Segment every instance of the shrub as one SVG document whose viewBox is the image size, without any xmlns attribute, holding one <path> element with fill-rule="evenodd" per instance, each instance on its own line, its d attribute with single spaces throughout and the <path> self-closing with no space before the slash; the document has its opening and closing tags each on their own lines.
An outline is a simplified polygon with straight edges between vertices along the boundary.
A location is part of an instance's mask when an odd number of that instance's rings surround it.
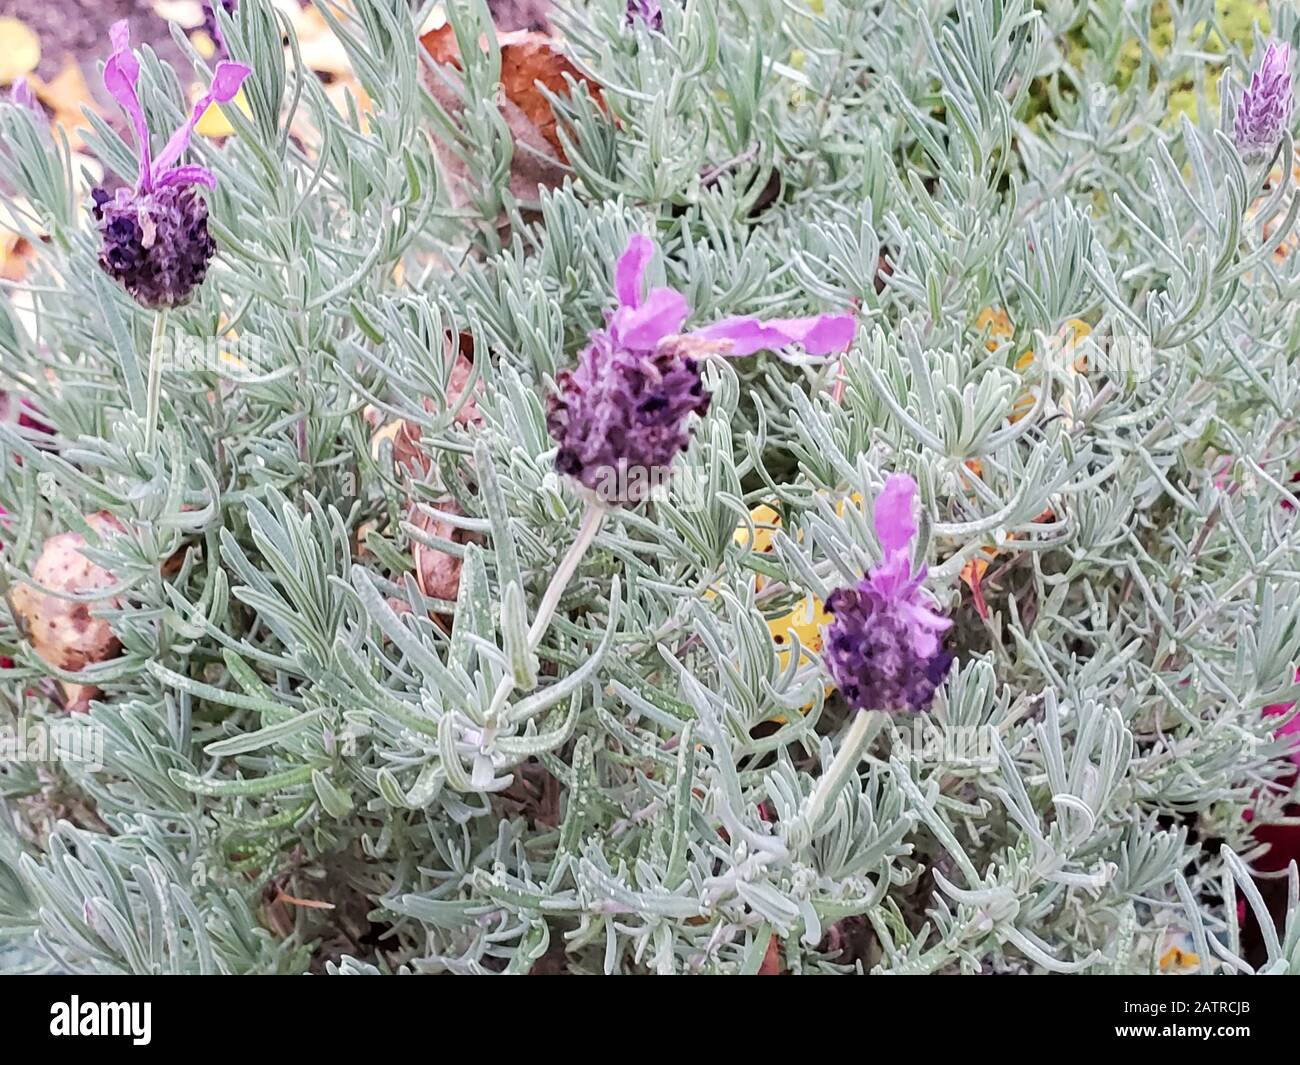
<svg viewBox="0 0 1300 1065">
<path fill-rule="evenodd" d="M 185 196 L 217 250 L 188 303 L 146 310 L 100 266 L 104 245 L 85 168 L 25 105 L 0 108 L 0 177 L 34 253 L 25 281 L 5 286 L 0 331 L 6 387 L 30 417 L 0 425 L 4 546 L 3 690 L 15 724 L 89 757 L 8 758 L 0 771 L 0 928 L 24 966 L 117 972 L 1029 972 L 1300 970 L 1298 891 L 1254 835 L 1295 797 L 1287 735 L 1300 651 L 1300 559 L 1293 489 L 1300 387 L 1291 112 L 1250 116 L 1262 154 L 1244 161 L 1233 139 L 1239 98 L 1267 40 L 1227 34 L 1212 0 L 880 4 L 857 0 L 701 0 L 653 5 L 593 0 L 555 18 L 561 38 L 495 34 L 482 0 L 450 2 L 448 29 L 399 0 L 317 5 L 346 48 L 359 87 L 339 110 L 269 0 L 215 13 L 229 60 L 251 68 L 225 138 L 194 137 L 186 157 L 215 183 Z M 888 652 L 936 677 L 882 706 L 835 689 L 886 661 L 820 655 L 828 622 L 873 640 L 893 614 L 854 588 L 866 573 L 914 574 L 925 578 L 888 610 L 924 605 L 943 644 L 912 660 L 905 628 Z M 177 35 L 193 68 L 182 77 L 143 50 L 138 90 L 156 151 L 189 112 L 183 87 L 215 72 Z M 575 476 L 606 417 L 610 455 L 635 437 L 659 479 L 597 506 Z M 620 330 L 645 295 L 614 267 L 629 246 L 673 313 L 640 355 Z M 136 144 L 98 116 L 83 136 L 109 173 L 137 181 Z M 573 376 L 593 333 L 634 357 L 618 387 Z M 906 539 L 872 521 L 887 481 L 898 513 Z M 1284 44 L 1300 40 L 1293 11 L 1276 4 L 1269 31 Z M 41 623 L 98 634 L 79 658 Z M 683 437 L 645 442 L 664 401 Z M 852 342 L 814 332 L 848 312 Z"/>
</svg>

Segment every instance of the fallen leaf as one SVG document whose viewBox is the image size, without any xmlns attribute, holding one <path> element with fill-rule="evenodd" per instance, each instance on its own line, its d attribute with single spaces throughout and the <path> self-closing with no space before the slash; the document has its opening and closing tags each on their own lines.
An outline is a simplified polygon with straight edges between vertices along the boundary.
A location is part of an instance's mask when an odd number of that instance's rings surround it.
<svg viewBox="0 0 1300 1065">
<path fill-rule="evenodd" d="M 379 459 L 383 442 L 388 441 L 392 446 L 394 464 L 412 476 L 421 476 L 428 471 L 429 461 L 420 444 L 422 433 L 421 427 L 413 421 L 402 419 L 386 423 L 377 408 L 368 407 L 364 415 L 375 431 L 371 439 L 372 457 Z M 473 339 L 468 333 L 460 333 L 453 350 L 451 338 L 447 337 L 445 355 L 451 362 L 445 395 L 446 409 L 452 409 L 461 403 L 473 374 Z M 481 424 L 482 418 L 476 406 L 476 398 L 483 390 L 482 377 L 475 381 L 473 394 L 466 399 L 455 415 L 453 423 L 465 427 Z M 430 414 L 438 414 L 439 408 L 432 398 L 425 397 L 422 406 Z"/>
<path fill-rule="evenodd" d="M 35 252 L 34 247 L 21 233 L 16 225 L 10 204 L 0 203 L 0 278 L 10 281 L 20 281 L 25 277 Z M 19 202 L 14 205 L 22 210 L 23 204 Z"/>
<path fill-rule="evenodd" d="M 511 166 L 510 191 L 520 202 L 535 203 L 541 188 L 557 188 L 565 178 L 567 159 L 559 136 L 557 117 L 541 86 L 558 97 L 570 95 L 569 78 L 584 83 L 597 103 L 604 101 L 598 84 L 584 76 L 560 49 L 558 40 L 546 34 L 526 30 L 499 34 L 502 98 L 498 106 L 516 144 Z M 420 42 L 436 64 L 460 70 L 460 51 L 451 24 L 445 24 L 420 36 Z M 463 106 L 454 91 L 432 72 L 426 72 L 426 84 L 435 98 L 453 119 Z M 444 163 L 456 178 L 463 177 L 463 166 L 453 152 L 444 152 Z"/>
<path fill-rule="evenodd" d="M 557 47 L 554 38 L 527 30 L 500 35 L 502 88 L 508 99 L 515 103 L 549 143 L 562 161 L 568 162 L 557 129 L 557 119 L 550 102 L 538 86 L 557 96 L 569 96 L 569 80 L 585 83 L 597 101 L 602 99 L 598 85 L 585 77 Z"/>
<path fill-rule="evenodd" d="M 51 122 L 62 129 L 67 135 L 72 148 L 75 152 L 82 146 L 83 142 L 79 132 L 84 124 L 83 109 L 98 111 L 79 64 L 72 56 L 66 56 L 59 74 L 47 82 L 34 77 L 29 84 L 35 95 L 50 111 Z"/>
<path fill-rule="evenodd" d="M 33 584 L 15 583 L 11 595 L 15 617 L 20 619 L 36 654 L 55 668 L 74 673 L 117 656 L 122 646 L 107 620 L 92 614 L 93 600 L 62 598 L 66 595 L 88 596 L 117 584 L 114 576 L 81 553 L 87 542 L 80 533 L 66 532 L 47 538 L 32 571 Z M 95 686 L 61 681 L 67 708 L 75 712 L 88 711 L 90 701 L 100 693 Z M 105 511 L 87 515 L 87 522 L 100 538 L 108 538 L 123 528 L 116 518 Z M 116 596 L 103 597 L 102 603 L 113 609 L 120 604 Z"/>
<path fill-rule="evenodd" d="M 781 960 L 780 944 L 776 936 L 771 936 L 763 959 L 756 975 L 781 975 Z"/>
<path fill-rule="evenodd" d="M 463 561 L 462 557 L 412 540 L 412 557 L 415 567 L 417 584 L 424 595 L 454 603 L 457 598 Z M 413 504 L 410 516 L 412 525 L 433 537 L 459 544 L 467 543 L 473 535 L 445 520 L 435 516 L 422 507 Z M 460 515 L 461 511 L 453 500 L 448 499 L 433 505 L 435 509 L 450 515 Z"/>
</svg>

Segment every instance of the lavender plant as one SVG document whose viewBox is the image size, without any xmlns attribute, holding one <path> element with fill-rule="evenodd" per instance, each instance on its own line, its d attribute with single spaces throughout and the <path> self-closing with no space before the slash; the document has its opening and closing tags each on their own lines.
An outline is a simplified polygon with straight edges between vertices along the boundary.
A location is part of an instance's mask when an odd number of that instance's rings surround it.
<svg viewBox="0 0 1300 1065">
<path fill-rule="evenodd" d="M 565 180 L 518 179 L 535 145 L 495 88 L 512 75 L 482 0 L 446 3 L 458 57 L 444 64 L 419 43 L 435 3 L 318 0 L 364 90 L 336 110 L 272 0 L 217 11 L 224 53 L 249 70 L 228 138 L 181 142 L 216 253 L 163 321 L 103 271 L 92 177 L 26 106 L 0 106 L 0 188 L 37 256 L 28 278 L 2 287 L 0 349 L 8 403 L 41 421 L 0 423 L 5 713 L 95 758 L 6 758 L 0 767 L 0 932 L 14 967 L 113 972 L 984 972 L 1300 972 L 1300 877 L 1260 840 L 1296 800 L 1293 723 L 1300 657 L 1296 197 L 1289 54 L 1300 35 L 1291 4 L 1260 5 L 1253 38 L 1231 33 L 1213 0 L 1026 0 L 573 2 L 554 19 L 574 75 L 540 88 Z M 182 86 L 222 80 L 178 33 L 184 76 L 140 51 L 136 143 L 93 116 L 86 143 L 111 174 L 138 183 L 149 130 L 179 128 L 190 112 Z M 38 601 L 109 626 L 113 651 L 73 664 L 40 651 Z M 596 472 L 670 468 L 646 493 L 592 503 Z M 32 585 L 62 562 L 96 569 L 96 587 Z M 95 690 L 87 713 L 70 713 L 55 681 Z M 436 597 L 419 557 L 441 565 Z"/>
</svg>

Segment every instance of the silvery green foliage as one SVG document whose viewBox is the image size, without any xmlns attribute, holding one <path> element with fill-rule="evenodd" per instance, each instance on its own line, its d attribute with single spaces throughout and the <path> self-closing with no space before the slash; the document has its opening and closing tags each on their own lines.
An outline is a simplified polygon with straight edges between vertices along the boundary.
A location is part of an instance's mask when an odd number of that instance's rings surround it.
<svg viewBox="0 0 1300 1065">
<path fill-rule="evenodd" d="M 558 17 L 575 59 L 605 87 L 558 101 L 573 180 L 527 205 L 506 191 L 512 140 L 492 101 L 498 54 L 466 52 L 466 108 L 454 124 L 422 87 L 413 13 L 402 0 L 360 0 L 336 21 L 372 108 L 337 114 L 314 76 L 280 53 L 281 22 L 266 0 L 245 0 L 221 28 L 232 57 L 254 67 L 234 138 L 196 151 L 218 175 L 211 225 L 221 250 L 200 296 L 170 324 L 197 342 L 236 334 L 257 357 L 244 373 L 167 372 L 160 454 L 143 449 L 150 319 L 98 272 L 83 186 L 67 150 L 16 108 L 0 109 L 2 174 L 44 242 L 27 285 L 6 287 L 0 342 L 6 377 L 30 389 L 58 429 L 60 448 L 41 452 L 2 427 L 5 583 L 27 573 L 44 537 L 105 508 L 133 531 L 100 554 L 126 592 L 112 619 L 124 653 L 92 670 L 106 697 L 76 726 L 104 730 L 104 767 L 14 762 L 0 771 L 0 932 L 14 945 L 3 965 L 117 972 L 583 972 L 756 972 L 773 944 L 789 972 L 1150 972 L 1171 937 L 1185 936 L 1207 971 L 1300 971 L 1300 912 L 1293 869 L 1286 914 L 1270 915 L 1249 874 L 1252 826 L 1280 815 L 1286 772 L 1262 706 L 1291 699 L 1300 642 L 1300 557 L 1288 483 L 1296 464 L 1298 255 L 1285 255 L 1297 209 L 1289 136 L 1273 164 L 1243 165 L 1229 135 L 1249 56 L 1206 46 L 1217 18 L 1212 0 L 1171 2 L 1173 45 L 1146 49 L 1154 2 L 693 0 L 665 5 L 663 34 L 625 25 L 623 0 L 589 0 Z M 608 304 L 612 263 L 633 230 L 653 233 L 666 253 L 651 269 L 690 296 L 697 319 L 859 308 L 860 340 L 841 365 L 771 356 L 709 366 L 714 402 L 665 499 L 607 520 L 534 659 L 523 637 L 551 572 L 576 533 L 582 500 L 552 472 L 543 398 Z M 956 667 L 927 721 L 987 738 L 987 762 L 918 755 L 911 720 L 876 721 L 865 761 L 815 824 L 799 817 L 847 722 L 818 664 L 779 656 L 765 621 L 854 578 L 879 558 L 868 503 L 891 470 L 918 478 L 930 585 L 956 619 Z M 418 423 L 433 471 L 415 484 L 371 440 L 364 404 Z M 446 335 L 473 334 L 483 426 L 466 430 L 447 406 Z M 410 545 L 419 539 L 464 558 L 458 602 L 426 602 L 411 574 Z M 1085 373 L 1043 357 L 1017 368 L 1073 318 L 1086 319 L 1098 344 Z M 146 55 L 143 98 L 162 129 L 180 120 L 182 79 Z M 732 535 L 760 502 L 784 514 L 772 553 L 758 553 Z M 50 670 L 25 648 L 3 695 L 12 712 Z M 451 515 L 470 542 L 438 540 L 410 522 L 412 500 Z M 469 195 L 455 204 L 434 155 L 434 136 L 462 156 Z M 994 547 L 984 620 L 957 575 Z M 91 146 L 118 173 L 134 166 L 125 143 L 97 120 Z M 482 2 L 448 4 L 464 42 L 491 31 Z M 1006 309 L 1016 336 L 989 335 L 976 320 L 986 307 Z M 1264 927 L 1256 953 L 1241 941 L 1237 897 Z M 1290 5 L 1273 5 L 1273 35 L 1298 43 Z M 1192 87 L 1195 117 L 1171 111 L 1170 91 Z M 516 693 L 490 705 L 503 674 Z M 306 117 L 315 139 L 288 135 Z"/>
</svg>

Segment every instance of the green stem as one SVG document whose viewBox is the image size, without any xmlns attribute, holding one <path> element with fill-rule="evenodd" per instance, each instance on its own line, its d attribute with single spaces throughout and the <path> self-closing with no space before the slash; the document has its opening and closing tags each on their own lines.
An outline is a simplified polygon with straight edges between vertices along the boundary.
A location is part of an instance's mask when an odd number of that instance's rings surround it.
<svg viewBox="0 0 1300 1065">
<path fill-rule="evenodd" d="M 799 819 L 810 839 L 824 814 L 827 806 L 840 790 L 849 774 L 855 771 L 868 740 L 876 734 L 883 725 L 883 717 L 877 711 L 859 711 L 855 716 L 841 746 L 832 763 L 815 785 L 807 807 Z"/>
<path fill-rule="evenodd" d="M 576 536 L 549 583 L 527 635 L 527 647 L 530 654 L 540 645 L 558 606 L 560 599 L 586 552 L 594 540 L 608 511 L 603 505 L 594 500 L 589 502 Z M 513 676 L 508 673 L 501 678 L 486 715 L 487 727 L 493 726 L 515 686 Z"/>
<path fill-rule="evenodd" d="M 544 636 L 564 591 L 567 587 L 581 560 L 598 533 L 607 512 L 603 505 L 595 501 L 589 502 L 575 539 L 552 578 L 548 586 L 528 634 L 528 647 L 530 652 L 535 651 Z"/>
<path fill-rule="evenodd" d="M 157 310 L 153 324 L 149 355 L 145 418 L 146 424 L 144 451 L 151 455 L 156 451 L 159 429 L 163 351 L 163 340 L 165 336 L 168 313 L 167 308 Z"/>
</svg>

